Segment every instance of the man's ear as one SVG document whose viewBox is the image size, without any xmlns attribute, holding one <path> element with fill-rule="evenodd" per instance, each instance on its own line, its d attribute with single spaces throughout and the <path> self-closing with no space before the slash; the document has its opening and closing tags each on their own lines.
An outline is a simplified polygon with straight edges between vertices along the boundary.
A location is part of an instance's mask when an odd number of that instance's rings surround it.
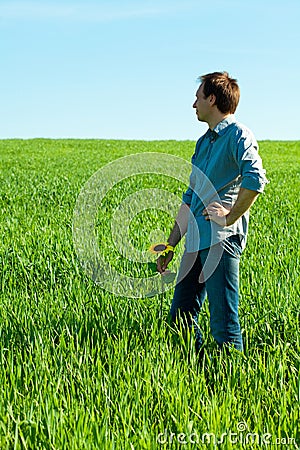
<svg viewBox="0 0 300 450">
<path fill-rule="evenodd" d="M 209 100 L 210 106 L 214 106 L 216 102 L 216 96 L 213 94 L 212 93 L 209 97 Z"/>
</svg>

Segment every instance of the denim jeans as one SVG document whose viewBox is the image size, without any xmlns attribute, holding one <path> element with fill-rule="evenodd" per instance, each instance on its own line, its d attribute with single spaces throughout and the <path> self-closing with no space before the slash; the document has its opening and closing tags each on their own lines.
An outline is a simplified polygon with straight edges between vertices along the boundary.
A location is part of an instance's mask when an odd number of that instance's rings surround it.
<svg viewBox="0 0 300 450">
<path fill-rule="evenodd" d="M 171 319 L 174 323 L 178 323 L 178 318 L 183 325 L 195 331 L 196 350 L 199 351 L 203 343 L 203 338 L 198 323 L 198 316 L 207 295 L 209 303 L 211 333 L 217 343 L 221 348 L 226 344 L 232 345 L 239 351 L 243 351 L 243 345 L 238 314 L 239 292 L 239 260 L 242 253 L 239 236 L 235 235 L 207 249 L 201 250 L 195 253 L 184 253 L 181 263 L 170 312 Z"/>
</svg>

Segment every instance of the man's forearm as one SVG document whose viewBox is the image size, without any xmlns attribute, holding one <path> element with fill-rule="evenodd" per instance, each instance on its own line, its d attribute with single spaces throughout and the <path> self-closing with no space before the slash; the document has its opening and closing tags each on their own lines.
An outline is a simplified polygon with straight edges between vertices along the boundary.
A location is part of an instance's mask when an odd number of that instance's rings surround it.
<svg viewBox="0 0 300 450">
<path fill-rule="evenodd" d="M 179 211 L 176 218 L 174 226 L 171 232 L 169 237 L 168 242 L 171 246 L 175 247 L 186 233 L 188 225 L 188 219 L 190 211 L 190 209 L 188 205 L 183 203 L 180 207 Z"/>
<path fill-rule="evenodd" d="M 239 192 L 238 197 L 235 203 L 231 209 L 228 215 L 226 215 L 226 225 L 229 226 L 235 223 L 252 205 L 255 201 L 259 194 L 258 192 L 252 190 L 244 189 L 246 188 L 241 188 Z"/>
</svg>

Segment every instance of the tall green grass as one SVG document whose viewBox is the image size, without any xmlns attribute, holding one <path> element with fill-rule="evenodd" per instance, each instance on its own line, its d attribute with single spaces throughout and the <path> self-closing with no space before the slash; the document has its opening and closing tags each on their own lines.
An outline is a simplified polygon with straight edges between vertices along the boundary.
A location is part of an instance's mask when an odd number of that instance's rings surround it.
<svg viewBox="0 0 300 450">
<path fill-rule="evenodd" d="M 246 355 L 219 355 L 209 333 L 207 304 L 201 314 L 201 326 L 206 338 L 208 356 L 200 365 L 195 356 L 192 341 L 172 332 L 167 319 L 172 290 L 151 298 L 130 299 L 119 297 L 104 291 L 90 280 L 81 269 L 72 242 L 72 218 L 77 197 L 85 181 L 102 166 L 119 157 L 139 152 L 164 152 L 190 159 L 195 143 L 170 141 L 162 142 L 85 140 L 6 140 L 0 142 L 1 168 L 1 229 L 0 254 L 1 276 L 0 323 L 0 449 L 99 449 L 218 448 L 231 449 L 254 448 L 300 448 L 299 403 L 300 397 L 299 358 L 299 230 L 300 142 L 260 142 L 260 149 L 270 183 L 252 208 L 248 244 L 241 261 L 241 286 L 240 313 Z M 146 248 L 150 226 L 171 228 L 172 222 L 168 215 L 150 216 L 136 217 L 130 229 L 134 244 Z M 112 250 L 108 229 L 101 237 L 101 245 L 109 260 Z M 154 186 L 166 188 L 166 180 L 157 179 Z M 152 183 L 146 176 L 139 186 L 146 188 Z M 120 261 L 116 265 L 122 270 L 131 270 Z"/>
</svg>

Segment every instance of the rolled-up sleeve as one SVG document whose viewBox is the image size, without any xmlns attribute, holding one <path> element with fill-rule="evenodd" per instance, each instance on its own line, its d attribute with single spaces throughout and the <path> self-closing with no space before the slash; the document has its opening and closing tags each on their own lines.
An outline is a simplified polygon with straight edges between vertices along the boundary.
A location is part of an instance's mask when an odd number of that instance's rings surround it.
<svg viewBox="0 0 300 450">
<path fill-rule="evenodd" d="M 187 190 L 182 196 L 182 202 L 188 205 L 191 205 L 192 198 L 193 192 L 192 188 L 189 186 Z"/>
<path fill-rule="evenodd" d="M 195 180 L 194 167 L 195 157 L 196 153 L 194 153 L 191 160 L 192 166 L 192 168 L 189 180 L 189 186 L 185 193 L 183 193 L 182 198 L 182 202 L 189 206 L 191 205 L 192 201 L 192 197 L 194 192 L 195 184 Z"/>
<path fill-rule="evenodd" d="M 237 160 L 239 167 L 240 174 L 242 179 L 241 184 L 241 188 L 252 190 L 261 193 L 265 190 L 264 189 L 265 185 L 269 182 L 266 176 L 266 172 L 264 168 L 263 170 L 262 160 L 258 152 L 258 145 L 253 135 L 250 132 L 245 135 L 241 136 L 238 143 Z"/>
</svg>

